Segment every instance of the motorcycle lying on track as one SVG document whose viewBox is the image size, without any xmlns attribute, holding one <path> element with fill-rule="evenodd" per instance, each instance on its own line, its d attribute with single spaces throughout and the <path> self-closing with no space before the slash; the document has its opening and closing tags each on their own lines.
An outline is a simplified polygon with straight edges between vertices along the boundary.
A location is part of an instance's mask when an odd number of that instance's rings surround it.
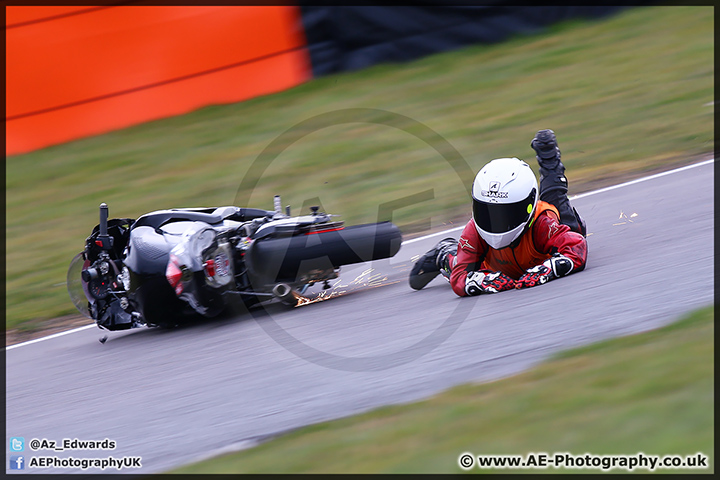
<svg viewBox="0 0 720 480">
<path fill-rule="evenodd" d="M 155 211 L 136 218 L 108 218 L 108 206 L 100 204 L 100 221 L 86 240 L 84 250 L 72 259 L 67 276 L 68 292 L 73 303 L 82 314 L 95 320 L 100 329 L 121 330 L 143 326 L 173 327 L 185 315 L 215 316 L 237 301 L 248 307 L 276 299 L 288 305 L 296 305 L 299 297 L 313 284 L 322 283 L 324 288 L 329 288 L 328 280 L 338 278 L 340 266 L 392 257 L 399 251 L 402 240 L 401 231 L 391 221 L 345 227 L 343 221 L 334 221 L 331 215 L 317 211 L 320 207 L 311 207 L 311 214 L 291 217 L 289 205 L 282 213 L 280 196 L 274 198 L 274 211 L 228 206 L 213 208 L 181 208 Z"/>
</svg>

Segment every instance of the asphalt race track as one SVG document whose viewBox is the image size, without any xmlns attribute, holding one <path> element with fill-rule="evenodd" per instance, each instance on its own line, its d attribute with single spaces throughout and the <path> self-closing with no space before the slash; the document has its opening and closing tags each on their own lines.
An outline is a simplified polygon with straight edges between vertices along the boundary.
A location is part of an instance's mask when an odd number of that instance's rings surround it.
<svg viewBox="0 0 720 480">
<path fill-rule="evenodd" d="M 446 234 L 406 242 L 394 259 L 344 269 L 326 295 L 334 298 L 290 309 L 281 305 L 172 330 L 144 329 L 110 334 L 105 345 L 98 342 L 103 332 L 93 327 L 41 341 L 9 348 L 7 352 L 7 437 L 25 437 L 25 464 L 34 456 L 86 458 L 142 456 L 142 470 L 122 469 L 127 473 L 157 473 L 224 450 L 243 447 L 271 435 L 316 422 L 358 413 L 381 405 L 419 400 L 456 384 L 498 378 L 524 370 L 556 351 L 602 339 L 652 329 L 674 320 L 687 311 L 714 303 L 714 207 L 713 162 L 700 165 L 576 197 L 572 202 L 588 222 L 589 261 L 586 271 L 535 288 L 464 299 L 455 296 L 442 278 L 435 279 L 423 291 L 413 291 L 406 281 L 411 262 Z M 31 439 L 115 440 L 115 450 L 36 452 L 28 450 Z M 23 473 L 79 473 L 79 468 L 24 469 Z"/>
</svg>

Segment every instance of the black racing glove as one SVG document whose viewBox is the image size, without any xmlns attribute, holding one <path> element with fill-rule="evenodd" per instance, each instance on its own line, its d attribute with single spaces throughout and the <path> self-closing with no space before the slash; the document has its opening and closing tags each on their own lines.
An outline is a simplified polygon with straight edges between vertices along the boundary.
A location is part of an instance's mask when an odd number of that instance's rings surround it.
<svg viewBox="0 0 720 480">
<path fill-rule="evenodd" d="M 465 285 L 465 292 L 469 295 L 477 295 L 489 293 L 497 293 L 501 291 L 510 290 L 515 288 L 515 280 L 500 272 L 494 272 L 491 270 L 472 271 L 467 274 Z"/>
<path fill-rule="evenodd" d="M 572 260 L 560 254 L 556 254 L 541 264 L 527 270 L 525 274 L 515 283 L 515 288 L 525 288 L 543 284 L 556 278 L 562 277 L 570 273 L 574 267 Z"/>
</svg>

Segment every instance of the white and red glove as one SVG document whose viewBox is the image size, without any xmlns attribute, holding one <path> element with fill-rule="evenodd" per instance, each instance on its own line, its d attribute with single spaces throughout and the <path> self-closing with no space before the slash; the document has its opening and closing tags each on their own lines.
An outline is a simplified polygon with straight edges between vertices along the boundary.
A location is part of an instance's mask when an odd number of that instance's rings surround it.
<svg viewBox="0 0 720 480">
<path fill-rule="evenodd" d="M 520 289 L 544 284 L 551 280 L 565 276 L 572 272 L 574 265 L 571 259 L 560 254 L 555 255 L 541 264 L 527 270 L 525 274 L 520 279 L 515 282 L 515 288 Z"/>
<path fill-rule="evenodd" d="M 515 288 L 515 280 L 500 272 L 494 272 L 490 270 L 471 271 L 467 275 L 465 285 L 465 291 L 469 296 L 491 293 L 497 293 L 501 291 L 510 290 Z"/>
</svg>

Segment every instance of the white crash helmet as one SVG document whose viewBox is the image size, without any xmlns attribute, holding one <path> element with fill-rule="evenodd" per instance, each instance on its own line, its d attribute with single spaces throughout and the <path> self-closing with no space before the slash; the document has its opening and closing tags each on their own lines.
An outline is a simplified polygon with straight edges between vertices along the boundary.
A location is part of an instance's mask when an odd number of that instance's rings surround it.
<svg viewBox="0 0 720 480">
<path fill-rule="evenodd" d="M 528 164 L 516 158 L 500 158 L 491 161 L 480 170 L 474 181 L 472 190 L 473 204 L 473 219 L 479 235 L 494 249 L 501 249 L 508 246 L 521 235 L 532 218 L 538 199 L 538 183 L 534 173 Z"/>
</svg>

